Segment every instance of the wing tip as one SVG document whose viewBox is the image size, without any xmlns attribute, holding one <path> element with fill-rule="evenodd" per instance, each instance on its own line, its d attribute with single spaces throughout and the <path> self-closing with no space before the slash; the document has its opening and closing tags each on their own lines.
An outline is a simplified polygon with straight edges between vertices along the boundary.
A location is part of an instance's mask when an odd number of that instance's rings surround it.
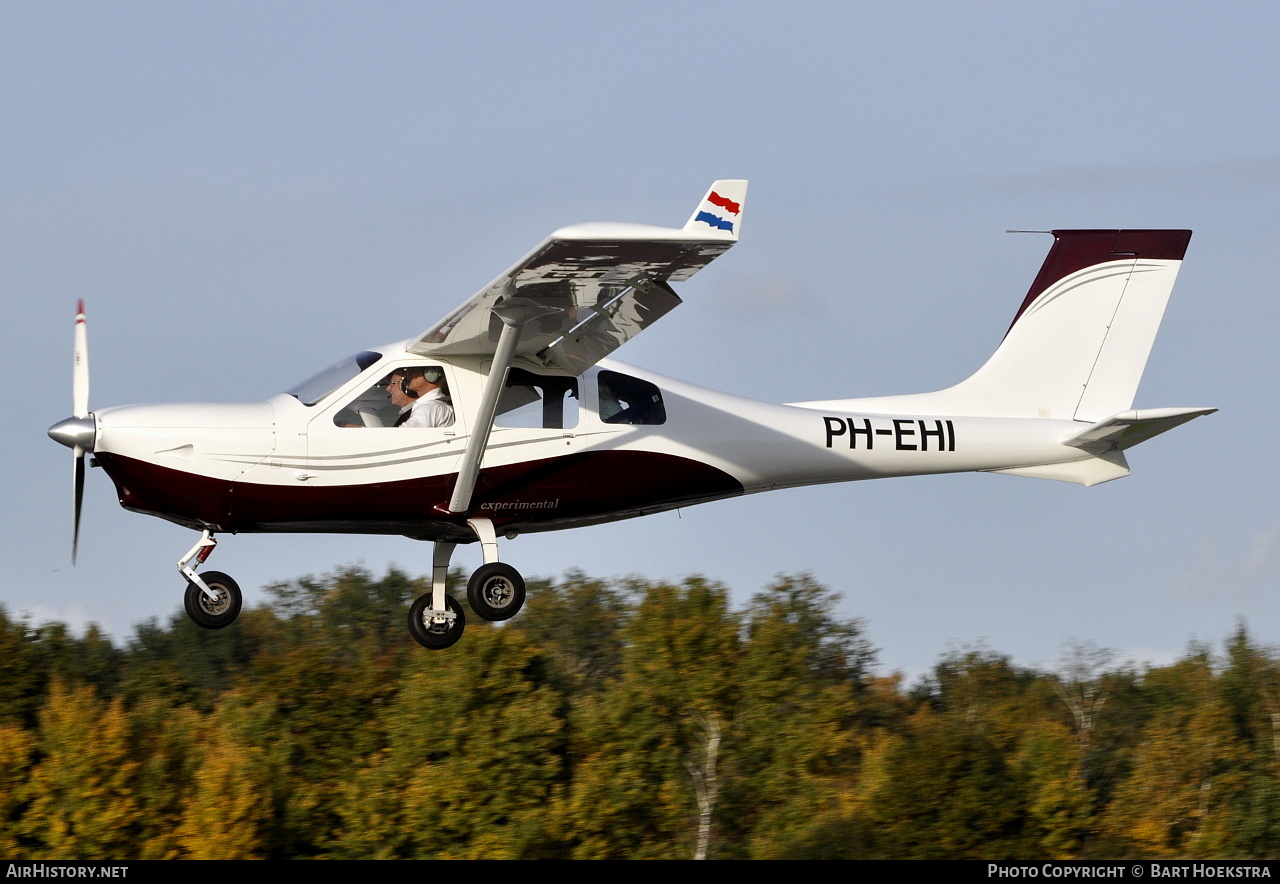
<svg viewBox="0 0 1280 884">
<path fill-rule="evenodd" d="M 684 230 L 713 238 L 738 240 L 749 182 L 745 179 L 722 179 L 714 182 L 684 226 Z"/>
</svg>

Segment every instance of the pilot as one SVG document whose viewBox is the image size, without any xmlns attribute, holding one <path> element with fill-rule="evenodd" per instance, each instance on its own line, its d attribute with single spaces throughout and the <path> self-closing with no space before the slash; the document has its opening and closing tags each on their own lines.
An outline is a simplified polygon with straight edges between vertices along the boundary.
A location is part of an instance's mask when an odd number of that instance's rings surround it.
<svg viewBox="0 0 1280 884">
<path fill-rule="evenodd" d="M 403 370 L 397 368 L 383 380 L 382 384 L 385 388 L 392 404 L 399 409 L 396 421 L 394 425 L 399 426 L 407 419 L 414 401 L 402 387 L 404 376 Z"/>
<path fill-rule="evenodd" d="M 404 369 L 399 389 L 413 403 L 407 411 L 402 413 L 396 425 L 406 427 L 444 427 L 454 424 L 454 412 L 443 388 L 445 382 L 442 368 L 433 367 L 409 367 Z"/>
</svg>

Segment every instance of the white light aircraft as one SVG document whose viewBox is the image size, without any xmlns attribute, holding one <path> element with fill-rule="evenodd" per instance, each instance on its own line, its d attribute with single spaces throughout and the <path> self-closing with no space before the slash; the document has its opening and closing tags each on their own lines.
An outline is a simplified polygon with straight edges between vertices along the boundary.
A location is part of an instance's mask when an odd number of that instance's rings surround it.
<svg viewBox="0 0 1280 884">
<path fill-rule="evenodd" d="M 189 526 L 201 537 L 179 561 L 188 616 L 207 629 L 227 627 L 241 610 L 241 592 L 233 579 L 219 572 L 196 573 L 216 545 L 215 533 L 314 532 L 397 534 L 434 542 L 432 589 L 411 604 L 408 629 L 428 649 L 450 647 L 464 632 L 464 611 L 446 592 L 447 568 L 456 543 L 480 542 L 485 563 L 469 578 L 468 599 L 474 614 L 494 622 L 516 615 L 525 600 L 524 580 L 499 558 L 497 537 L 593 525 L 750 493 L 804 485 L 912 475 L 980 471 L 1094 484 L 1128 475 L 1126 449 L 1216 408 L 1132 409 L 1133 398 L 1190 237 L 1186 230 L 1061 230 L 996 353 L 969 379 L 939 392 L 888 397 L 771 404 L 699 387 L 615 362 L 608 355 L 681 303 L 670 284 L 685 281 L 738 241 L 748 182 L 717 180 L 682 228 L 593 222 L 562 228 L 465 303 L 416 339 L 362 351 L 263 403 L 136 405 L 90 411 L 83 303 L 76 316 L 73 416 L 54 425 L 48 434 L 74 451 L 74 559 L 88 453 L 114 481 L 122 507 Z"/>
</svg>

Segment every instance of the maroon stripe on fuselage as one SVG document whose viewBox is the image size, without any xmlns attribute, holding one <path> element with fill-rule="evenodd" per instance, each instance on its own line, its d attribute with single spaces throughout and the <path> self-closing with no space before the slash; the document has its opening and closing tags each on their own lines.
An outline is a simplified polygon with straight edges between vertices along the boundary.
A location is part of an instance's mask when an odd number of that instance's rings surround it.
<svg viewBox="0 0 1280 884">
<path fill-rule="evenodd" d="M 432 508 L 447 505 L 457 474 L 382 483 L 318 486 L 299 482 L 296 487 L 212 479 L 103 451 L 97 459 L 116 484 L 122 506 L 185 524 L 204 525 L 231 532 L 279 531 L 438 534 L 442 521 Z M 742 495 L 743 485 L 722 470 L 685 458 L 648 452 L 602 450 L 481 470 L 473 498 L 471 515 L 489 517 L 500 527 L 568 524 L 641 514 L 645 511 Z"/>
<path fill-rule="evenodd" d="M 1029 291 L 1010 326 L 1010 331 L 1018 320 L 1039 295 L 1063 278 L 1091 266 L 1126 258 L 1144 258 L 1158 260 L 1183 260 L 1192 231 L 1188 230 L 1053 230 L 1055 241 Z"/>
</svg>

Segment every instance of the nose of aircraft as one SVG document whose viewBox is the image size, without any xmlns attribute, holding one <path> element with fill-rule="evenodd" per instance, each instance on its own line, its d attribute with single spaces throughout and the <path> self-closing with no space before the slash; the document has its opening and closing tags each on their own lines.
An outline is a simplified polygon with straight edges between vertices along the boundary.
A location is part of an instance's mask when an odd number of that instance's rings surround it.
<svg viewBox="0 0 1280 884">
<path fill-rule="evenodd" d="M 89 453 L 94 450 L 96 431 L 94 418 L 90 415 L 85 417 L 71 417 L 58 422 L 48 429 L 48 435 L 56 441 L 70 448 L 78 448 Z"/>
</svg>

